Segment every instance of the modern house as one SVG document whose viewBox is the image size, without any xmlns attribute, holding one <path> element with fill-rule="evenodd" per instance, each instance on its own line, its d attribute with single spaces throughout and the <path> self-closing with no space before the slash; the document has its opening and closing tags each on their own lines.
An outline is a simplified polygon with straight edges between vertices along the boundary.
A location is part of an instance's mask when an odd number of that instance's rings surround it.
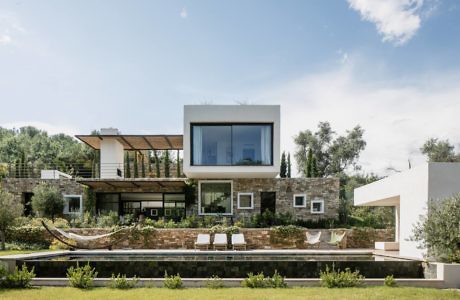
<svg viewBox="0 0 460 300">
<path fill-rule="evenodd" d="M 460 193 L 460 163 L 427 163 L 358 188 L 354 192 L 354 204 L 360 206 L 392 206 L 395 210 L 395 242 L 377 242 L 375 248 L 385 250 L 399 250 L 400 256 L 422 258 L 427 249 L 417 248 L 417 242 L 410 240 L 412 235 L 413 227 L 422 215 L 426 214 L 429 200 L 439 200 Z"/>
<path fill-rule="evenodd" d="M 279 213 L 289 213 L 297 219 L 312 220 L 323 218 L 338 218 L 339 181 L 335 178 L 279 178 L 280 162 L 280 105 L 185 105 L 184 110 L 183 135 L 125 135 L 113 128 L 101 129 L 99 134 L 75 136 L 80 140 L 99 152 L 100 160 L 97 171 L 90 175 L 61 178 L 58 173 L 50 173 L 53 179 L 46 179 L 62 186 L 59 182 L 66 181 L 74 189 L 70 195 L 64 188 L 63 194 L 75 197 L 75 187 L 87 186 L 95 195 L 95 210 L 100 213 L 114 211 L 122 215 L 144 213 L 147 217 L 156 218 L 164 217 L 178 219 L 187 215 L 210 216 L 227 216 L 235 220 L 268 211 Z M 171 172 L 171 177 L 157 177 L 151 173 L 134 176 L 133 163 L 130 157 L 148 155 L 152 150 L 166 150 L 181 151 L 183 174 L 178 178 L 175 172 Z M 74 201 L 70 204 L 74 211 L 81 212 L 87 196 L 82 194 L 80 207 Z M 11 184 L 3 184 L 8 188 L 12 189 Z"/>
</svg>

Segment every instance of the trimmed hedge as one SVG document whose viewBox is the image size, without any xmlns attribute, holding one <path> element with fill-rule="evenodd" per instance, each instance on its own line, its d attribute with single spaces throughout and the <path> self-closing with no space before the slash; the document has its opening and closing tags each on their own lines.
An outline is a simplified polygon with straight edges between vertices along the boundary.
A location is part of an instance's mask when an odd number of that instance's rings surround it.
<svg viewBox="0 0 460 300">
<path fill-rule="evenodd" d="M 6 241 L 10 243 L 36 244 L 41 244 L 47 248 L 51 244 L 52 238 L 47 234 L 46 229 L 41 226 L 21 226 L 19 227 L 10 227 L 6 232 Z"/>
</svg>

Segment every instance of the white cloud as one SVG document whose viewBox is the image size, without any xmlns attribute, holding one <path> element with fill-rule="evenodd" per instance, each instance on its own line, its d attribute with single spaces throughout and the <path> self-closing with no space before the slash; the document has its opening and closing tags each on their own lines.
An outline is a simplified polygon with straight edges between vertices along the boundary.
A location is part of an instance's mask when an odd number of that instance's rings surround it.
<svg viewBox="0 0 460 300">
<path fill-rule="evenodd" d="M 254 96 L 255 102 L 281 104 L 282 112 L 282 149 L 294 153 L 295 149 L 293 138 L 299 131 L 309 129 L 315 131 L 319 121 L 329 121 L 334 129 L 341 134 L 359 124 L 365 129 L 365 138 L 367 145 L 360 158 L 360 162 L 365 172 L 375 172 L 387 175 L 389 166 L 401 171 L 407 169 L 409 159 L 413 166 L 425 161 L 418 148 L 430 137 L 447 138 L 458 147 L 460 143 L 460 132 L 457 127 L 460 108 L 460 87 L 458 83 L 460 72 L 453 74 L 426 74 L 414 79 L 409 83 L 404 84 L 399 81 L 385 81 L 377 80 L 373 82 L 359 78 L 357 74 L 362 74 L 362 70 L 357 71 L 352 63 L 340 66 L 337 70 L 305 76 L 277 87 L 268 89 Z"/>
<path fill-rule="evenodd" d="M 184 19 L 188 17 L 188 13 L 186 7 L 183 7 L 180 13 L 180 17 Z"/>
<path fill-rule="evenodd" d="M 9 35 L 5 34 L 1 34 L 0 37 L 0 45 L 6 45 L 11 43 L 12 41 L 11 37 Z"/>
<path fill-rule="evenodd" d="M 0 124 L 0 127 L 12 129 L 14 128 L 18 129 L 22 127 L 28 126 L 32 126 L 45 131 L 50 135 L 58 134 L 60 133 L 64 133 L 71 136 L 81 133 L 78 129 L 79 128 L 75 128 L 63 125 L 50 124 L 48 123 L 36 121 L 23 121 L 25 122 L 19 121 L 21 122 L 15 122 Z"/>
<path fill-rule="evenodd" d="M 362 18 L 375 24 L 379 33 L 383 36 L 383 41 L 388 41 L 398 45 L 402 45 L 412 38 L 419 29 L 421 25 L 421 10 L 425 0 L 347 0 L 351 8 L 359 12 Z M 430 10 L 434 9 L 434 4 L 427 9 Z"/>
</svg>

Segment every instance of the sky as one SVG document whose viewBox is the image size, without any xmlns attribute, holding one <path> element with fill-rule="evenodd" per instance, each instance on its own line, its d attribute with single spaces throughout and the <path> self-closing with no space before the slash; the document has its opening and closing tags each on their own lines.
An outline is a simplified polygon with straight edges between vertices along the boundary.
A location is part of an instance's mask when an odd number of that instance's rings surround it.
<svg viewBox="0 0 460 300">
<path fill-rule="evenodd" d="M 51 133 L 86 134 L 95 129 L 112 126 L 127 134 L 148 134 L 182 133 L 183 104 L 281 104 L 281 149 L 293 153 L 296 149 L 292 138 L 301 130 L 315 130 L 319 121 L 329 121 L 338 135 L 358 125 L 364 128 L 367 145 L 359 160 L 364 172 L 384 175 L 407 169 L 409 160 L 413 166 L 425 161 L 419 150 L 427 138 L 449 139 L 460 152 L 460 2 L 456 0 L 338 0 L 334 1 L 304 0 L 273 1 L 269 0 L 233 1 L 200 0 L 164 1 L 70 0 L 14 1 L 0 0 L 0 126 L 11 128 L 32 124 Z"/>
</svg>

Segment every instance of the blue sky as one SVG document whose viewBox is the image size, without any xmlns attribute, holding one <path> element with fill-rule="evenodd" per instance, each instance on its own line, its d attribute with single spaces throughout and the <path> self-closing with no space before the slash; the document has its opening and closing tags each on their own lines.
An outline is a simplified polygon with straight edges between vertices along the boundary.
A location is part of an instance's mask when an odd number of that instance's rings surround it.
<svg viewBox="0 0 460 300">
<path fill-rule="evenodd" d="M 368 145 L 361 158 L 365 171 L 384 173 L 390 168 L 405 169 L 409 158 L 415 164 L 423 161 L 418 149 L 428 137 L 448 138 L 458 146 L 460 141 L 457 118 L 460 111 L 460 3 L 455 0 L 430 0 L 242 1 L 19 1 L 0 1 L 0 126 L 13 127 L 30 124 L 55 132 L 63 131 L 70 134 L 86 133 L 95 128 L 114 126 L 126 133 L 182 133 L 182 108 L 183 104 L 239 104 L 282 104 L 282 149 L 293 151 L 292 137 L 300 130 L 314 129 L 319 121 L 330 121 L 339 134 L 359 123 L 365 128 Z"/>
</svg>

